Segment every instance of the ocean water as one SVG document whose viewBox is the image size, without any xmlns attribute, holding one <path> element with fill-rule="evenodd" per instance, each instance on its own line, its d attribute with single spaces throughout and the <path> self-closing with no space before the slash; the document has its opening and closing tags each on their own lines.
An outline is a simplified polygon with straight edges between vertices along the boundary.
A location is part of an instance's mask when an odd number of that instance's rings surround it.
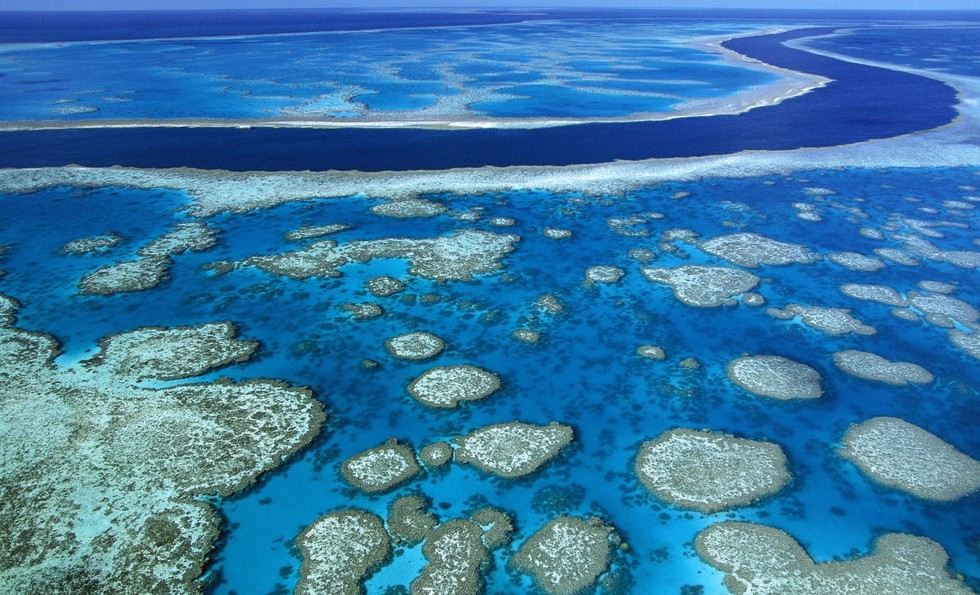
<svg viewBox="0 0 980 595">
<path fill-rule="evenodd" d="M 859 58 L 944 73 L 973 76 L 980 70 L 980 40 L 980 28 L 974 25 L 958 23 L 932 26 L 924 25 L 910 28 L 880 27 L 869 29 L 859 27 L 836 37 L 810 40 L 805 44 L 816 49 L 823 49 Z"/>
<path fill-rule="evenodd" d="M 457 518 L 485 504 L 505 509 L 515 517 L 514 544 L 494 553 L 487 594 L 535 592 L 527 576 L 516 574 L 507 562 L 525 538 L 558 514 L 599 515 L 612 524 L 630 547 L 615 554 L 611 571 L 624 585 L 622 593 L 725 593 L 721 574 L 700 560 L 692 547 L 694 536 L 707 526 L 727 519 L 754 521 L 786 529 L 819 562 L 869 554 L 873 540 L 887 531 L 930 536 L 949 552 L 951 570 L 980 591 L 980 533 L 976 522 L 980 493 L 940 505 L 877 485 L 836 454 L 849 425 L 875 416 L 900 416 L 980 459 L 980 373 L 975 360 L 949 342 L 944 328 L 898 319 L 882 304 L 853 299 L 839 292 L 843 283 L 887 284 L 903 294 L 932 279 L 956 286 L 953 296 L 980 307 L 977 270 L 927 260 L 860 273 L 827 261 L 755 269 L 767 306 L 694 308 L 677 301 L 668 287 L 644 279 L 641 266 L 672 267 L 685 264 L 729 265 L 689 244 L 661 250 L 660 235 L 673 227 L 694 230 L 702 239 L 745 230 L 797 243 L 817 254 L 903 247 L 898 239 L 869 240 L 859 228 L 882 228 L 904 217 L 945 222 L 936 241 L 945 250 L 979 251 L 980 166 L 788 171 L 767 175 L 664 182 L 608 195 L 584 186 L 579 193 L 531 189 L 423 195 L 449 211 L 430 218 L 382 218 L 369 210 L 384 200 L 365 196 L 310 199 L 204 220 L 220 232 L 212 249 L 175 256 L 169 280 L 149 291 L 101 297 L 80 295 L 75 287 L 82 275 L 127 258 L 178 223 L 193 220 L 189 190 L 55 187 L 0 196 L 0 293 L 17 298 L 19 327 L 49 333 L 61 342 L 59 364 L 71 365 L 93 354 L 101 336 L 142 327 L 234 321 L 243 338 L 261 342 L 255 359 L 211 372 L 205 378 L 276 378 L 312 388 L 330 416 L 321 437 L 277 470 L 237 496 L 212 500 L 224 519 L 223 533 L 202 581 L 213 595 L 290 593 L 300 577 L 295 537 L 322 514 L 355 506 L 384 516 L 389 503 L 408 492 L 427 495 L 440 519 Z M 470 105 L 482 113 L 515 118 L 563 114 L 557 101 L 578 116 L 624 114 L 674 101 L 630 92 L 710 97 L 755 83 L 756 72 L 709 61 L 682 41 L 771 25 L 754 12 L 742 20 L 701 23 L 512 23 L 437 30 L 127 41 L 0 52 L 8 76 L 0 78 L 0 94 L 13 80 L 38 80 L 31 103 L 18 94 L 4 119 L 41 117 L 48 97 L 126 96 L 140 98 L 131 102 L 104 102 L 97 117 L 139 108 L 150 118 L 255 116 L 313 106 L 312 114 L 424 110 L 461 91 L 450 87 L 444 66 L 451 61 L 468 86 L 500 85 L 518 98 Z M 371 139 L 362 145 L 341 145 L 355 163 L 376 170 L 416 158 L 434 168 L 445 160 L 493 159 L 509 142 L 515 164 L 576 135 L 581 146 L 609 135 L 598 129 L 563 128 L 538 138 L 492 131 L 479 139 L 497 139 L 497 145 L 454 140 L 434 131 L 409 131 L 415 144 L 369 130 L 322 138 L 310 145 L 268 141 L 311 132 L 193 130 L 201 146 L 156 144 L 144 129 L 55 147 L 74 133 L 4 137 L 3 167 L 15 165 L 20 152 L 43 155 L 47 166 L 83 154 L 121 165 L 231 165 L 230 169 L 294 170 L 324 138 Z M 778 494 L 752 505 L 710 515 L 687 511 L 650 496 L 631 471 L 639 444 L 677 426 L 772 440 L 786 451 L 794 481 Z M 243 267 L 219 276 L 203 267 L 214 262 L 293 250 L 316 240 L 287 241 L 284 234 L 305 225 L 343 223 L 352 227 L 328 237 L 340 242 L 388 237 L 441 237 L 462 229 L 479 229 L 522 237 L 498 270 L 473 281 L 436 283 L 411 274 L 399 258 L 342 266 L 340 277 L 297 280 Z M 499 480 L 462 464 L 426 473 L 382 496 L 370 496 L 348 487 L 339 465 L 349 457 L 390 437 L 421 447 L 489 424 L 516 420 L 574 426 L 575 440 L 562 454 L 527 479 Z M 751 136 L 752 148 L 788 148 L 789 123 L 819 102 L 671 124 L 659 142 L 696 155 L 732 152 Z M 969 76 L 979 75 L 968 57 L 954 65 L 926 62 L 940 51 L 972 55 L 977 43 L 967 35 L 941 42 L 939 29 L 860 29 L 856 34 L 806 41 L 807 46 Z M 782 355 L 815 368 L 822 377 L 823 397 L 814 401 L 781 402 L 743 392 L 725 378 L 725 364 L 745 353 Z M 473 364 L 498 373 L 504 387 L 485 400 L 442 411 L 416 403 L 405 390 L 411 380 L 432 365 Z M 848 348 L 920 364 L 936 375 L 929 386 L 896 387 L 848 376 L 833 365 L 833 353 Z M 834 336 L 765 314 L 792 303 L 848 308 L 877 332 L 870 336 Z M 881 80 L 831 98 L 811 124 L 792 131 L 832 145 L 840 133 L 853 141 L 884 136 L 892 124 L 825 118 Z M 446 339 L 449 348 L 435 360 L 418 363 L 391 358 L 384 339 L 409 331 L 426 330 Z M 393 562 L 367 580 L 367 594 L 400 592 L 424 565 L 420 547 L 399 549 Z M 91 79 L 58 57 L 75 50 L 99 65 L 139 64 L 119 80 Z M 60 255 L 68 240 L 114 232 L 124 239 L 100 255 Z M 924 94 L 911 98 L 936 110 L 910 114 L 902 126 L 930 127 L 952 109 L 948 96 Z M 405 293 L 373 298 L 363 284 L 376 275 L 391 275 L 407 282 Z M 614 265 L 627 272 L 613 285 L 586 285 L 585 270 L 596 265 Z M 385 316 L 355 322 L 342 306 L 350 302 L 375 301 L 385 308 Z M 499 51 L 517 31 L 535 32 L 533 60 L 522 50 Z M 554 295 L 566 306 L 562 315 L 543 315 L 533 304 L 540 295 Z M 335 80 L 320 78 L 325 63 L 357 89 L 346 104 Z M 669 356 L 662 363 L 634 353 L 643 343 L 663 346 Z M 303 46 L 342 36 L 345 41 L 312 58 Z M 823 221 L 802 221 L 794 203 L 808 203 Z M 543 333 L 538 344 L 512 338 L 520 327 Z M 637 248 L 657 252 L 657 259 L 643 265 L 628 254 Z M 545 226 L 568 229 L 574 234 L 560 241 L 542 235 Z M 628 146 L 652 129 L 635 129 L 614 140 Z M 181 90 L 181 101 L 163 110 L 170 83 Z M 895 58 L 881 41 L 892 40 L 913 53 Z M 598 30 L 554 46 L 560 32 Z M 354 47 L 372 59 L 356 64 L 341 55 Z M 492 227 L 492 217 L 514 217 L 514 227 Z M 872 71 L 846 68 L 833 71 L 857 79 Z M 719 125 L 731 127 L 704 142 L 699 135 Z M 256 60 L 260 55 L 281 58 L 281 70 Z M 697 358 L 700 370 L 682 368 L 682 359 Z M 463 222 L 456 215 L 480 212 L 480 220 Z M 450 50 L 456 44 L 468 48 L 465 61 Z M 627 93 L 573 91 L 598 86 Z M 580 146 L 559 148 L 587 160 Z M 543 76 L 566 83 L 535 86 Z M 406 61 L 405 48 L 426 48 Z M 637 218 L 617 229 L 609 220 Z"/>
</svg>

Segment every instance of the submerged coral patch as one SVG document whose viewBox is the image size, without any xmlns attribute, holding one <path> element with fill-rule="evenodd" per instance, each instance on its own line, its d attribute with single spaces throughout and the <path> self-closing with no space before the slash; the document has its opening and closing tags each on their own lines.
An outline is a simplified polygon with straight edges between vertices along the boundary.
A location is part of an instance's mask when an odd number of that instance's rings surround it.
<svg viewBox="0 0 980 595">
<path fill-rule="evenodd" d="M 138 249 L 136 259 L 124 261 L 102 267 L 82 278 L 77 285 L 81 293 L 95 295 L 109 295 L 117 293 L 147 290 L 157 286 L 165 279 L 173 262 L 171 257 L 188 251 L 203 251 L 215 246 L 218 231 L 200 222 L 179 223 L 171 230 Z"/>
<path fill-rule="evenodd" d="M 851 270 L 865 272 L 873 272 L 888 266 L 882 260 L 854 252 L 841 252 L 827 255 L 828 260 Z"/>
<path fill-rule="evenodd" d="M 565 229 L 550 227 L 545 227 L 542 232 L 543 236 L 550 239 L 556 239 L 558 240 L 571 238 L 573 234 L 572 231 Z"/>
<path fill-rule="evenodd" d="M 680 428 L 668 431 L 656 439 L 642 445 L 635 461 L 634 471 L 645 487 L 659 498 L 677 506 L 710 513 L 745 505 L 780 491 L 792 478 L 787 466 L 787 459 L 781 448 L 773 443 L 745 439 L 718 432 Z"/>
<path fill-rule="evenodd" d="M 430 368 L 409 384 L 408 391 L 416 400 L 428 406 L 440 408 L 455 408 L 462 402 L 476 401 L 488 397 L 500 388 L 501 382 L 497 375 L 469 364 Z"/>
<path fill-rule="evenodd" d="M 409 494 L 392 501 L 388 508 L 387 524 L 390 535 L 398 542 L 412 545 L 423 542 L 438 524 L 438 520 L 429 509 L 429 502 L 425 497 L 417 494 Z"/>
<path fill-rule="evenodd" d="M 854 376 L 895 385 L 922 384 L 928 384 L 934 381 L 934 377 L 928 370 L 917 364 L 906 362 L 892 362 L 876 354 L 857 350 L 845 350 L 834 354 L 835 365 L 842 370 Z"/>
<path fill-rule="evenodd" d="M 553 595 L 571 595 L 582 592 L 593 587 L 599 577 L 610 569 L 613 540 L 619 540 L 615 529 L 596 516 L 585 519 L 563 515 L 550 521 L 525 541 L 511 559 L 511 565 L 532 576 L 536 585 L 544 592 Z"/>
<path fill-rule="evenodd" d="M 224 269 L 246 266 L 255 266 L 273 274 L 284 275 L 294 279 L 341 276 L 340 268 L 354 262 L 365 263 L 377 258 L 405 259 L 409 261 L 411 274 L 435 281 L 468 281 L 479 275 L 490 273 L 501 268 L 501 259 L 513 250 L 513 245 L 520 240 L 519 236 L 508 234 L 502 235 L 480 230 L 460 230 L 451 235 L 429 238 L 387 238 L 371 240 L 355 240 L 342 245 L 332 240 L 320 240 L 299 250 L 251 257 L 240 262 L 217 262 L 214 267 Z"/>
<path fill-rule="evenodd" d="M 664 360 L 666 357 L 666 352 L 661 346 L 647 345 L 642 345 L 636 349 L 635 353 L 641 357 L 653 360 Z"/>
<path fill-rule="evenodd" d="M 60 251 L 63 254 L 86 254 L 96 252 L 104 252 L 109 250 L 118 244 L 123 239 L 119 236 L 111 233 L 105 235 L 88 237 L 70 241 L 63 246 Z"/>
<path fill-rule="evenodd" d="M 538 426 L 521 422 L 508 422 L 484 427 L 454 440 L 456 445 L 455 460 L 460 463 L 470 463 L 485 472 L 508 478 L 524 476 L 532 473 L 559 453 L 573 438 L 572 428 L 555 422 L 545 426 Z"/>
<path fill-rule="evenodd" d="M 651 281 L 665 284 L 671 286 L 676 298 L 687 305 L 702 307 L 715 307 L 725 304 L 735 296 L 748 292 L 758 285 L 760 279 L 752 273 L 735 268 L 692 265 L 685 265 L 674 268 L 658 268 L 646 267 L 641 269 L 642 274 Z"/>
<path fill-rule="evenodd" d="M 291 231 L 286 234 L 286 239 L 290 241 L 298 241 L 320 237 L 336 233 L 350 229 L 350 226 L 345 224 L 325 224 L 327 225 L 303 226 Z"/>
<path fill-rule="evenodd" d="M 955 329 L 948 331 L 949 339 L 951 343 L 969 355 L 976 359 L 980 359 L 980 332 L 976 331 L 968 333 Z"/>
<path fill-rule="evenodd" d="M 163 380 L 172 380 L 197 376 L 210 370 L 232 363 L 248 361 L 259 347 L 258 342 L 236 339 L 237 330 L 231 322 L 217 322 L 190 327 L 174 327 L 170 328 L 148 327 L 109 336 L 100 341 L 100 349 L 97 354 L 83 363 L 119 377 L 138 380 L 150 379 Z"/>
<path fill-rule="evenodd" d="M 368 279 L 366 283 L 366 287 L 371 294 L 377 297 L 389 297 L 405 290 L 405 284 L 395 278 L 388 276 L 381 276 Z"/>
<path fill-rule="evenodd" d="M 613 284 L 618 282 L 625 274 L 624 270 L 617 267 L 601 265 L 588 268 L 585 273 L 586 283 L 590 285 L 595 284 Z"/>
<path fill-rule="evenodd" d="M 536 299 L 534 303 L 536 307 L 545 313 L 554 316 L 561 314 L 564 310 L 564 306 L 560 300 L 554 295 L 542 295 Z"/>
<path fill-rule="evenodd" d="M 820 374 L 810 366 L 780 356 L 760 355 L 758 356 L 744 356 L 730 362 L 726 369 L 729 379 L 747 391 L 757 395 L 781 400 L 800 399 L 815 399 L 822 395 Z"/>
<path fill-rule="evenodd" d="M 7 592 L 107 591 L 148 592 L 197 592 L 199 576 L 217 536 L 220 518 L 200 497 L 231 494 L 251 484 L 259 474 L 272 469 L 315 437 L 324 419 L 322 407 L 307 390 L 268 380 L 183 385 L 157 390 L 140 388 L 105 373 L 103 366 L 63 369 L 53 364 L 57 343 L 48 336 L 0 326 L 0 395 L 0 452 L 17 452 L 19 456 L 0 459 L 0 522 L 8 535 L 0 545 L 0 583 Z"/>
<path fill-rule="evenodd" d="M 364 580 L 377 569 L 390 561 L 392 552 L 389 537 L 380 518 L 369 512 L 358 509 L 347 509 L 322 516 L 302 532 L 296 541 L 302 555 L 301 577 L 294 593 L 300 595 L 334 594 L 339 595 L 362 595 Z"/>
<path fill-rule="evenodd" d="M 80 293 L 94 295 L 109 295 L 117 293 L 147 290 L 156 287 L 167 277 L 171 262 L 167 257 L 155 257 L 153 258 L 141 258 L 121 262 L 103 267 L 85 276 L 79 281 L 78 286 Z"/>
<path fill-rule="evenodd" d="M 878 483 L 905 491 L 921 498 L 940 501 L 953 501 L 980 490 L 980 462 L 963 453 L 937 436 L 911 423 L 893 417 L 876 417 L 850 427 L 845 434 L 842 443 L 841 456 L 853 462 L 866 474 Z"/>
<path fill-rule="evenodd" d="M 412 447 L 389 438 L 385 443 L 377 447 L 370 448 L 351 457 L 342 463 L 341 470 L 344 478 L 355 487 L 369 493 L 386 492 L 416 476 L 421 470 Z"/>
<path fill-rule="evenodd" d="M 484 583 L 482 575 L 490 560 L 489 552 L 483 542 L 483 529 L 473 521 L 464 519 L 453 519 L 438 526 L 426 540 L 422 550 L 427 562 L 419 576 L 411 584 L 411 594 L 416 595 L 443 595 L 449 593 L 464 595 L 477 595 L 482 592 Z"/>
<path fill-rule="evenodd" d="M 770 316 L 782 320 L 791 320 L 798 317 L 805 325 L 822 332 L 832 335 L 839 335 L 853 333 L 860 335 L 870 335 L 876 333 L 876 329 L 851 316 L 849 309 L 795 304 L 789 304 L 784 309 L 770 308 L 765 312 Z"/>
<path fill-rule="evenodd" d="M 871 553 L 851 560 L 816 563 L 792 536 L 778 528 L 749 522 L 727 521 L 712 525 L 698 534 L 695 540 L 695 549 L 700 557 L 715 568 L 726 573 L 724 583 L 732 592 L 762 595 L 782 595 L 790 593 L 805 595 L 848 593 L 921 593 L 968 594 L 973 591 L 963 583 L 952 578 L 946 568 L 949 557 L 939 544 L 927 538 L 905 534 L 889 533 L 878 538 Z"/>
<path fill-rule="evenodd" d="M 413 198 L 407 199 L 390 200 L 371 207 L 370 211 L 377 215 L 396 218 L 423 218 L 432 217 L 443 213 L 447 210 L 445 206 L 439 203 L 423 199 Z"/>
<path fill-rule="evenodd" d="M 361 303 L 349 303 L 343 305 L 343 310 L 349 313 L 354 320 L 368 320 L 382 316 L 385 312 L 381 306 L 375 303 L 369 302 L 363 302 Z"/>
<path fill-rule="evenodd" d="M 815 262 L 816 258 L 804 245 L 778 241 L 756 233 L 738 233 L 711 238 L 699 244 L 700 250 L 723 259 L 735 265 L 750 268 L 756 268 L 762 265 L 769 265 L 808 264 Z"/>
<path fill-rule="evenodd" d="M 419 331 L 403 334 L 386 340 L 386 348 L 395 358 L 410 360 L 423 360 L 432 358 L 440 354 L 445 349 L 445 342 L 440 338 L 428 332 Z"/>
<path fill-rule="evenodd" d="M 512 332 L 512 337 L 519 341 L 530 344 L 536 343 L 541 339 L 541 335 L 539 332 L 529 329 L 518 329 Z"/>
<path fill-rule="evenodd" d="M 892 306 L 907 306 L 907 300 L 898 291 L 891 287 L 880 285 L 848 283 L 840 286 L 840 290 L 843 294 L 856 299 L 875 302 Z"/>
</svg>

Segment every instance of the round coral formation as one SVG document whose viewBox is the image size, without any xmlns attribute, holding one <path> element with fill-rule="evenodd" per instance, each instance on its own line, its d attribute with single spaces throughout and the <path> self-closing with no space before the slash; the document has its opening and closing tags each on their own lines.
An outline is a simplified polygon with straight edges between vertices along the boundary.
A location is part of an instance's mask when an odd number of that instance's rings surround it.
<svg viewBox="0 0 980 595">
<path fill-rule="evenodd" d="M 645 487 L 658 497 L 677 506 L 709 513 L 749 504 L 761 498 L 777 493 L 792 480 L 785 455 L 780 447 L 774 443 L 750 440 L 723 433 L 704 430 L 674 429 L 641 446 L 634 467 L 635 473 Z"/>
</svg>

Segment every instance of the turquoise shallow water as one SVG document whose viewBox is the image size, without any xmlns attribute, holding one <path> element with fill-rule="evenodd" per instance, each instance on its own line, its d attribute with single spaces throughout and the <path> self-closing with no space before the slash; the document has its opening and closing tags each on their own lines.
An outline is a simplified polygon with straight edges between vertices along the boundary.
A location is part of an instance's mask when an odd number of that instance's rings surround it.
<svg viewBox="0 0 980 595">
<path fill-rule="evenodd" d="M 861 274 L 828 262 L 756 270 L 769 307 L 798 303 L 851 308 L 855 316 L 879 330 L 876 335 L 832 337 L 745 306 L 699 309 L 680 304 L 667 287 L 646 281 L 628 250 L 643 247 L 660 253 L 650 266 L 726 263 L 684 244 L 676 254 L 658 251 L 658 236 L 668 228 L 691 228 L 705 237 L 745 230 L 804 244 L 817 253 L 901 246 L 894 240 L 874 241 L 858 235 L 859 227 L 881 227 L 892 213 L 968 225 L 936 228 L 947 236 L 933 241 L 945 249 L 976 250 L 976 211 L 944 208 L 941 201 L 976 198 L 980 168 L 869 171 L 847 169 L 755 178 L 660 184 L 613 198 L 531 192 L 429 197 L 457 212 L 483 207 L 483 221 L 465 224 L 448 215 L 406 221 L 380 217 L 367 210 L 379 201 L 357 198 L 307 201 L 242 215 L 219 215 L 207 221 L 221 232 L 215 249 L 176 257 L 171 281 L 147 292 L 103 298 L 78 296 L 72 287 L 83 274 L 127 256 L 186 216 L 171 213 L 188 202 L 184 193 L 171 191 L 55 189 L 0 197 L 0 244 L 9 246 L 0 291 L 22 301 L 18 326 L 51 333 L 63 341 L 65 363 L 79 360 L 103 335 L 148 325 L 176 325 L 228 319 L 263 346 L 257 359 L 208 376 L 275 377 L 313 388 L 331 415 L 322 437 L 304 454 L 241 495 L 218 502 L 227 528 L 210 570 L 214 594 L 288 592 L 297 581 L 299 560 L 290 543 L 301 530 L 324 512 L 356 506 L 382 514 L 396 496 L 415 491 L 430 496 L 440 517 L 447 520 L 488 502 L 514 513 L 518 530 L 514 546 L 496 553 L 488 593 L 524 592 L 530 583 L 505 568 L 510 551 L 551 517 L 561 513 L 601 515 L 614 525 L 632 547 L 613 564 L 632 592 L 723 592 L 720 575 L 696 557 L 690 543 L 700 528 L 731 517 L 772 524 L 791 532 L 818 561 L 866 553 L 875 536 L 891 530 L 931 536 L 950 553 L 954 570 L 980 589 L 980 554 L 975 517 L 980 495 L 937 506 L 873 484 L 833 452 L 848 424 L 879 415 L 897 416 L 926 428 L 975 458 L 980 458 L 980 441 L 973 422 L 980 413 L 980 378 L 974 360 L 951 345 L 940 328 L 895 319 L 884 305 L 854 300 L 837 291 L 842 282 L 879 283 L 907 292 L 923 279 L 956 283 L 954 296 L 977 306 L 980 290 L 974 271 L 931 262 Z M 790 488 L 754 506 L 708 516 L 679 509 L 649 496 L 630 472 L 638 444 L 674 427 L 708 428 L 779 442 L 787 453 L 795 479 Z M 500 271 L 471 283 L 436 283 L 408 276 L 404 261 L 385 260 L 343 267 L 341 278 L 292 281 L 247 268 L 215 277 L 200 265 L 289 249 L 283 234 L 300 226 L 344 222 L 354 228 L 330 237 L 339 241 L 393 236 L 430 237 L 472 227 L 523 237 Z M 514 420 L 539 423 L 556 420 L 573 425 L 577 437 L 570 448 L 532 477 L 516 481 L 496 480 L 462 465 L 421 477 L 384 496 L 369 497 L 349 489 L 338 474 L 340 461 L 391 436 L 418 446 L 491 423 Z M 815 402 L 785 403 L 754 397 L 728 383 L 723 366 L 743 353 L 784 355 L 819 370 L 826 394 Z M 449 411 L 425 409 L 405 393 L 407 383 L 430 365 L 472 363 L 499 373 L 505 387 L 487 400 Z M 926 366 L 937 378 L 931 386 L 898 388 L 846 376 L 833 366 L 831 353 L 848 347 Z M 383 339 L 412 330 L 427 330 L 444 338 L 451 348 L 432 363 L 406 363 L 387 356 Z M 379 319 L 354 323 L 341 309 L 342 303 L 369 300 L 363 281 L 382 273 L 408 280 L 407 294 L 380 299 L 388 314 Z M 404 552 L 368 582 L 369 594 L 412 581 L 423 563 L 417 549 Z M 102 256 L 56 255 L 66 241 L 110 231 L 125 236 L 120 246 Z M 628 272 L 616 286 L 586 287 L 583 271 L 593 265 L 616 265 Z M 666 215 L 635 224 L 632 237 L 614 233 L 606 221 L 650 212 Z M 567 307 L 560 317 L 542 316 L 531 303 L 542 294 L 555 294 Z M 669 356 L 663 363 L 645 360 L 633 354 L 644 343 L 663 345 Z M 520 326 L 543 332 L 542 343 L 527 346 L 509 337 Z M 823 222 L 798 220 L 792 202 L 815 203 Z M 570 229 L 574 237 L 557 242 L 540 235 L 545 226 Z M 515 227 L 497 229 L 487 223 L 494 216 L 515 217 Z M 677 365 L 684 357 L 698 358 L 703 368 L 693 373 Z M 360 368 L 365 357 L 381 362 L 378 371 Z M 411 297 L 431 293 L 441 298 L 433 304 Z"/>
<path fill-rule="evenodd" d="M 759 27 L 750 23 L 695 24 L 683 21 L 618 21 L 614 19 L 590 23 L 553 21 L 486 26 L 253 36 L 230 39 L 201 38 L 0 46 L 0 101 L 4 106 L 3 120 L 181 119 L 188 118 L 235 119 L 299 115 L 335 118 L 356 116 L 383 117 L 394 112 L 416 113 L 463 92 L 466 100 L 440 116 L 533 117 L 559 115 L 566 117 L 624 116 L 644 112 L 668 112 L 686 99 L 724 96 L 777 80 L 774 75 L 721 61 L 717 55 L 687 46 L 699 37 L 742 34 Z M 603 83 L 629 80 L 629 88 Z"/>
</svg>

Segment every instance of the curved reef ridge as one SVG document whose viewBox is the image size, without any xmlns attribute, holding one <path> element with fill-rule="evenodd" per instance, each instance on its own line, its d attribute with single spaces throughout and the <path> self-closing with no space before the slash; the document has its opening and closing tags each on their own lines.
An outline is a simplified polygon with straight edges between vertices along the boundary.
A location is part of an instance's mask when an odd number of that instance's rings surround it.
<svg viewBox="0 0 980 595">
<path fill-rule="evenodd" d="M 149 360 L 143 376 L 185 378 L 251 354 L 255 344 L 231 338 L 235 328 L 228 324 L 133 331 L 102 342 L 102 365 L 72 368 L 55 366 L 58 344 L 51 336 L 12 327 L 14 302 L 0 298 L 0 375 L 0 452 L 18 454 L 0 459 L 0 526 L 5 537 L 0 544 L 0 591 L 8 593 L 96 592 L 197 593 L 201 587 L 197 580 L 217 537 L 220 517 L 200 496 L 229 495 L 253 483 L 259 474 L 271 470 L 318 435 L 326 415 L 308 390 L 271 380 L 229 381 L 180 385 L 156 390 L 132 386 L 139 368 L 140 350 L 152 345 L 169 354 L 178 351 L 178 344 L 188 338 L 196 354 L 195 342 L 209 335 L 230 348 L 202 362 L 179 358 L 163 369 Z M 116 353 L 123 345 L 131 345 L 135 354 Z"/>
<path fill-rule="evenodd" d="M 748 150 L 776 150 L 832 146 L 900 136 L 945 125 L 955 119 L 956 90 L 942 82 L 908 73 L 845 61 L 785 46 L 783 42 L 832 33 L 834 28 L 809 28 L 727 40 L 723 46 L 747 57 L 777 67 L 824 77 L 833 82 L 782 102 L 737 114 L 679 118 L 652 122 L 600 123 L 532 129 L 425 130 L 405 129 L 197 128 L 189 127 L 109 128 L 17 131 L 0 133 L 0 167 L 31 167 L 74 164 L 93 166 L 125 165 L 150 168 L 189 167 L 243 171 L 410 170 L 441 170 L 467 167 L 525 165 L 561 165 L 724 154 Z"/>
</svg>

